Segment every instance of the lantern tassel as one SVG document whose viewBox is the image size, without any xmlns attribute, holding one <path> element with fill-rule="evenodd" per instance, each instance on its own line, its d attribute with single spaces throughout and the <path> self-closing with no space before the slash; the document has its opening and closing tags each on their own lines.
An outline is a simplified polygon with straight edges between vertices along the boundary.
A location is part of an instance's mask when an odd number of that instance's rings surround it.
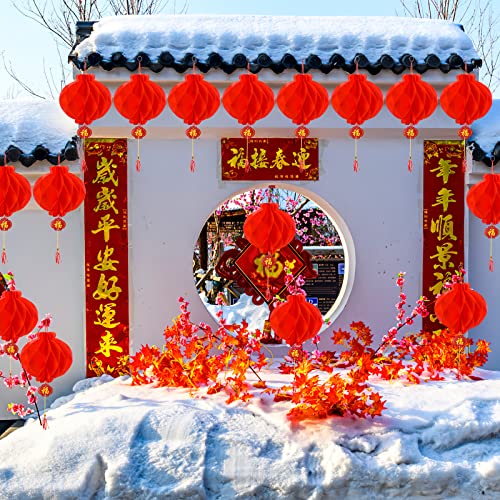
<svg viewBox="0 0 500 500">
<path fill-rule="evenodd" d="M 140 139 L 137 139 L 137 154 L 136 167 L 136 171 L 139 172 L 141 171 L 141 167 L 142 167 L 140 159 Z"/>
<path fill-rule="evenodd" d="M 412 152 L 412 140 L 411 136 L 409 140 L 410 146 L 409 156 L 408 167 L 408 171 L 411 173 L 413 169 Z"/>
<path fill-rule="evenodd" d="M 358 172 L 359 171 L 358 154 L 357 143 L 357 139 L 354 139 L 354 157 L 353 168 L 354 172 Z"/>
<path fill-rule="evenodd" d="M 55 260 L 56 264 L 60 264 L 61 262 L 61 256 L 59 246 L 59 232 L 56 232 L 56 247 Z"/>
<path fill-rule="evenodd" d="M 77 149 L 78 155 L 81 160 L 81 164 L 80 167 L 82 172 L 86 172 L 87 170 L 87 164 L 85 158 L 85 146 L 84 139 L 81 139 L 78 143 Z M 58 165 L 60 162 L 60 157 L 58 157 Z"/>
<path fill-rule="evenodd" d="M 3 232 L 2 237 L 2 247 L 1 260 L 2 264 L 6 264 L 7 260 L 6 247 L 6 236 L 5 232 Z"/>
<path fill-rule="evenodd" d="M 490 272 L 493 272 L 494 270 L 493 250 L 493 238 L 490 238 L 490 252 L 489 263 L 488 268 Z"/>
<path fill-rule="evenodd" d="M 194 148 L 194 138 L 191 139 L 192 145 L 192 155 L 190 165 L 190 169 L 191 173 L 194 173 L 195 171 L 196 165 L 195 161 Z"/>
<path fill-rule="evenodd" d="M 465 173 L 466 173 L 468 168 L 467 160 L 466 147 L 466 142 L 464 138 L 463 140 L 463 153 L 462 172 Z"/>
</svg>

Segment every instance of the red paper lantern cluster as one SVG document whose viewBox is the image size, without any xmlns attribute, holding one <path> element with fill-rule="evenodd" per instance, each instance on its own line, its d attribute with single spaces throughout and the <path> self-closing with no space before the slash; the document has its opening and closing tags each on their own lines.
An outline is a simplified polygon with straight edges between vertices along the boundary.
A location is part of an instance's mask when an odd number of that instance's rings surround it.
<svg viewBox="0 0 500 500">
<path fill-rule="evenodd" d="M 418 131 L 415 126 L 422 120 L 428 117 L 435 111 L 438 101 L 437 93 L 431 85 L 423 81 L 420 75 L 411 73 L 403 76 L 403 80 L 390 88 L 386 96 L 386 103 L 387 107 L 392 114 L 401 120 L 403 124 L 408 125 L 404 131 L 404 136 L 410 140 L 410 149 L 408 165 L 408 169 L 411 173 L 413 167 L 412 156 L 412 140 L 417 137 Z"/>
<path fill-rule="evenodd" d="M 473 328 L 481 323 L 486 315 L 487 311 L 487 307 L 486 302 L 481 294 L 471 289 L 469 284 L 460 282 L 453 284 L 451 289 L 438 297 L 435 304 L 435 312 L 440 322 L 446 326 L 453 332 L 458 334 L 462 334 Z"/>
<path fill-rule="evenodd" d="M 190 166 L 191 173 L 195 171 L 194 146 L 194 140 L 200 137 L 201 132 L 197 125 L 214 115 L 220 106 L 220 96 L 217 88 L 213 85 L 205 81 L 202 75 L 193 73 L 186 76 L 184 81 L 174 86 L 170 92 L 168 98 L 168 103 L 174 114 L 183 120 L 186 124 L 190 125 L 186 131 L 186 136 L 192 140 L 192 156 Z"/>
<path fill-rule="evenodd" d="M 286 341 L 290 346 L 299 345 L 317 334 L 323 324 L 323 319 L 321 314 L 317 307 L 307 301 L 304 295 L 288 295 L 286 302 L 278 304 L 271 314 L 270 319 L 271 326 L 277 336 Z"/>
<path fill-rule="evenodd" d="M 14 213 L 23 209 L 27 204 L 31 197 L 31 186 L 28 180 L 20 174 L 16 173 L 13 166 L 7 165 L 4 156 L 4 166 L 0 168 L 0 231 L 2 231 L 2 246 L 1 261 L 3 265 L 7 262 L 6 243 L 6 232 L 12 228 L 12 222 L 9 218 Z"/>
<path fill-rule="evenodd" d="M 496 226 L 500 221 L 500 174 L 496 174 L 492 173 L 484 175 L 483 180 L 470 188 L 466 198 L 467 204 L 472 213 L 488 226 L 485 230 L 485 234 L 490 240 L 490 247 L 489 270 L 494 271 L 494 265 L 492 251 L 492 241 L 499 235 L 499 231 Z"/>
<path fill-rule="evenodd" d="M 56 263 L 60 264 L 61 260 L 59 246 L 59 232 L 66 228 L 66 223 L 63 218 L 67 213 L 78 208 L 85 198 L 85 187 L 83 181 L 74 174 L 70 173 L 67 166 L 59 165 L 50 167 L 50 172 L 40 177 L 35 184 L 33 192 L 35 199 L 42 209 L 46 210 L 51 216 L 55 217 L 51 223 L 51 227 L 56 231 Z"/>
<path fill-rule="evenodd" d="M 364 122 L 376 116 L 380 111 L 383 105 L 383 95 L 380 89 L 374 84 L 368 81 L 366 75 L 356 73 L 348 75 L 348 81 L 338 86 L 333 92 L 331 101 L 332 105 L 336 112 L 350 124 L 354 125 L 350 130 L 350 134 L 354 141 L 355 146 L 354 159 L 354 171 L 358 171 L 357 141 L 363 137 L 364 132 L 361 126 Z"/>
</svg>

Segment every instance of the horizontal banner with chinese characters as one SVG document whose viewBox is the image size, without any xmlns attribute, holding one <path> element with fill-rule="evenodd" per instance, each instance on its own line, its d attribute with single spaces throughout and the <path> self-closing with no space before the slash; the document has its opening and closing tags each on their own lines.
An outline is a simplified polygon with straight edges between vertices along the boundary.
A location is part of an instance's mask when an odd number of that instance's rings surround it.
<svg viewBox="0 0 500 500">
<path fill-rule="evenodd" d="M 299 139 L 295 138 L 253 138 L 248 140 L 244 138 L 223 138 L 221 144 L 222 180 L 228 181 L 251 180 L 258 180 L 315 181 L 319 180 L 319 167 L 318 140 L 314 138 Z"/>
<path fill-rule="evenodd" d="M 85 142 L 85 158 L 87 166 L 84 176 L 86 188 L 85 213 L 86 332 L 87 376 L 99 376 L 106 373 L 115 376 L 124 374 L 129 352 L 128 250 L 127 179 L 127 139 L 92 139 Z"/>
<path fill-rule="evenodd" d="M 427 331 L 433 331 L 443 328 L 434 313 L 434 303 L 436 296 L 442 292 L 444 283 L 451 282 L 452 276 L 464 263 L 464 174 L 462 167 L 464 150 L 462 141 L 424 141 L 423 228 L 423 293 L 430 301 L 429 311 L 431 315 L 423 320 L 423 329 Z"/>
</svg>

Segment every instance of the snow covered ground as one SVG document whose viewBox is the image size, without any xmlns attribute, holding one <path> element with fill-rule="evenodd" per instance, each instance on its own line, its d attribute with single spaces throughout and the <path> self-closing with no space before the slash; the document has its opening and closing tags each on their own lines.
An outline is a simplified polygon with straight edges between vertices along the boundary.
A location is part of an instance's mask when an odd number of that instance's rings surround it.
<svg viewBox="0 0 500 500">
<path fill-rule="evenodd" d="M 239 403 L 225 404 L 223 395 L 206 396 L 203 391 L 190 395 L 188 390 L 131 386 L 130 379 L 90 379 L 77 383 L 72 394 L 55 402 L 49 413 L 49 430 L 43 431 L 35 420 L 0 441 L 0 498 L 11 500 L 31 498 L 81 499 L 100 498 L 138 499 L 155 498 L 260 498 L 314 499 L 333 498 L 363 499 L 402 498 L 463 499 L 500 498 L 500 373 L 478 370 L 476 374 L 485 380 L 435 382 L 412 386 L 399 382 L 374 384 L 388 402 L 384 416 L 371 421 L 348 418 L 333 418 L 323 421 L 292 424 L 285 418 L 289 403 L 275 403 L 257 398 L 247 405 Z M 270 385 L 282 383 L 287 376 L 264 370 L 263 377 Z"/>
</svg>

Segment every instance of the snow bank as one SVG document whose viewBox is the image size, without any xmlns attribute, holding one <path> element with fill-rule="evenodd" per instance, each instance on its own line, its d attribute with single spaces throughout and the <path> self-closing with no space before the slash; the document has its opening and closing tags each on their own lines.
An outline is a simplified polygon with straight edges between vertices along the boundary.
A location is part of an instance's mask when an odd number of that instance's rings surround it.
<svg viewBox="0 0 500 500">
<path fill-rule="evenodd" d="M 38 145 L 43 145 L 52 152 L 61 151 L 76 133 L 77 127 L 74 121 L 64 114 L 57 101 L 34 99 L 17 99 L 13 100 L 0 100 L 0 152 L 4 152 L 10 145 L 16 146 L 25 153 L 31 152 Z"/>
<path fill-rule="evenodd" d="M 435 499 L 500 498 L 500 373 L 477 370 L 484 381 L 448 381 L 409 386 L 399 382 L 374 384 L 388 402 L 385 415 L 372 421 L 342 418 L 291 425 L 285 416 L 290 405 L 256 398 L 249 404 L 224 404 L 224 395 L 206 396 L 202 391 L 191 397 L 187 389 L 155 389 L 149 386 L 133 387 L 128 379 L 94 379 L 78 384 L 73 395 L 49 411 L 49 430 L 43 431 L 34 420 L 0 442 L 0 498 L 12 500 L 30 498 L 135 498 L 283 498 L 337 498 L 370 499 L 431 497 Z M 283 383 L 287 376 L 266 370 L 262 376 L 271 385 Z"/>
<path fill-rule="evenodd" d="M 334 53 L 341 54 L 346 60 L 351 60 L 359 53 L 365 55 L 369 61 L 376 62 L 384 53 L 397 59 L 406 53 L 413 55 L 420 64 L 428 54 L 434 54 L 444 61 L 454 52 L 467 61 L 478 57 L 470 39 L 458 25 L 448 21 L 399 17 L 376 17 L 358 16 L 354 17 L 302 16 L 182 15 L 156 15 L 152 16 L 117 16 L 105 18 L 94 24 L 92 34 L 77 46 L 72 53 L 83 59 L 94 51 L 109 59 L 114 52 L 121 52 L 127 59 L 134 59 L 139 52 L 143 52 L 153 59 L 157 59 L 164 50 L 170 52 L 176 60 L 180 60 L 188 53 L 194 54 L 200 61 L 204 61 L 213 52 L 220 54 L 225 61 L 231 61 L 234 55 L 241 53 L 252 59 L 263 53 L 278 61 L 287 53 L 291 54 L 299 61 L 313 54 L 327 61 Z"/>
<path fill-rule="evenodd" d="M 500 142 L 500 99 L 493 100 L 493 105 L 486 116 L 472 124 L 473 134 L 474 135 L 470 138 L 477 143 L 486 154 L 491 154 L 497 142 Z"/>
</svg>

